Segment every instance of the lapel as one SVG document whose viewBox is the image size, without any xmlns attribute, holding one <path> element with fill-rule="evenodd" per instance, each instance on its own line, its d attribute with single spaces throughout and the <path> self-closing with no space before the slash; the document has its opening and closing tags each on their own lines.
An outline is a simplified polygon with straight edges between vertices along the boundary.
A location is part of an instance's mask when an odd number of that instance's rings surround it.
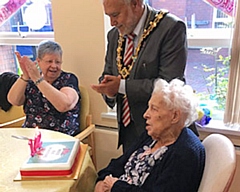
<svg viewBox="0 0 240 192">
<path fill-rule="evenodd" d="M 145 39 L 147 40 L 144 40 L 142 47 L 139 53 L 135 63 L 134 64 L 134 65 L 130 73 L 129 78 L 133 79 L 134 78 L 137 67 L 138 64 L 142 54 L 144 48 L 148 42 L 149 40 L 149 38 Z M 149 6 L 147 5 L 146 4 L 147 12 L 147 17 L 144 25 L 144 29 L 141 30 L 143 30 L 149 26 L 149 22 L 153 20 L 154 20 L 155 16 L 155 15 L 159 12 Z"/>
</svg>

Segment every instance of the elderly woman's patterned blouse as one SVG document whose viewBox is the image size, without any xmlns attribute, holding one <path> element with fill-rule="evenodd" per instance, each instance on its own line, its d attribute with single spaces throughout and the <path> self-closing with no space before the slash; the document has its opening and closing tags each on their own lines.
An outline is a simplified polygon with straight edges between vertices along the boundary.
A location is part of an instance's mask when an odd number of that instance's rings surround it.
<svg viewBox="0 0 240 192">
<path fill-rule="evenodd" d="M 45 97 L 39 90 L 37 86 L 31 81 L 27 85 L 25 92 L 26 99 L 24 105 L 24 111 L 26 115 L 26 119 L 23 125 L 23 127 L 33 128 L 37 126 L 40 128 L 44 128 L 57 131 L 68 134 L 74 136 L 80 132 L 79 123 L 80 125 L 79 111 L 80 113 L 80 94 L 77 77 L 71 73 L 67 73 L 62 71 L 59 77 L 53 82 L 52 86 L 59 90 L 63 87 L 70 87 L 76 90 L 79 96 L 79 99 L 76 105 L 72 110 L 65 112 L 58 112 L 55 108 Z"/>
<path fill-rule="evenodd" d="M 160 148 L 153 153 L 151 153 L 151 148 L 155 145 L 156 141 L 153 141 L 153 142 L 149 144 L 149 143 L 144 146 L 144 147 L 137 150 L 131 155 L 126 164 L 124 168 L 125 172 L 119 179 L 128 182 L 129 184 L 133 184 L 137 186 L 141 186 L 149 175 L 152 168 L 155 164 L 157 161 L 161 160 L 163 155 L 167 150 L 168 148 L 164 146 Z"/>
</svg>

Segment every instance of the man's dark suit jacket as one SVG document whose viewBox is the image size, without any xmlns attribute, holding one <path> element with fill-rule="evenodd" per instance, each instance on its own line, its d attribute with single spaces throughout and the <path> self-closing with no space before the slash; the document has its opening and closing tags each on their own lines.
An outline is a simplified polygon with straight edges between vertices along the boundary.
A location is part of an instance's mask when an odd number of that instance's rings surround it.
<svg viewBox="0 0 240 192">
<path fill-rule="evenodd" d="M 186 64 L 187 54 L 186 27 L 184 23 L 177 17 L 169 13 L 168 12 L 144 41 L 140 50 L 139 54 L 127 80 L 126 81 L 126 93 L 128 100 L 131 113 L 131 121 L 134 121 L 136 132 L 140 135 L 145 128 L 145 120 L 143 115 L 147 108 L 150 97 L 154 86 L 154 82 L 158 77 L 169 81 L 174 78 L 178 78 L 184 81 L 184 72 Z M 108 41 L 107 54 L 106 52 L 104 72 L 100 78 L 100 81 L 106 73 L 107 74 L 118 76 L 119 74 L 116 62 L 119 33 L 117 28 L 112 28 L 107 35 Z M 117 101 L 117 114 L 119 126 L 120 129 L 121 122 L 122 94 L 118 94 L 115 99 L 110 99 L 104 96 L 105 101 L 109 107 L 113 108 Z M 159 11 L 157 11 L 147 5 L 147 15 L 151 15 L 151 22 Z M 119 145 L 122 144 L 121 133 L 119 136 Z"/>
</svg>

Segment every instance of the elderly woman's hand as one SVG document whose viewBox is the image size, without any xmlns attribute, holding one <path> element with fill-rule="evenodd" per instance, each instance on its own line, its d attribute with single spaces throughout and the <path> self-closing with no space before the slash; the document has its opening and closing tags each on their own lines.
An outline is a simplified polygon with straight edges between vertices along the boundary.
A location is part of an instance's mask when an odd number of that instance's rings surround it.
<svg viewBox="0 0 240 192">
<path fill-rule="evenodd" d="M 35 81 L 41 77 L 39 76 L 41 76 L 38 68 L 37 63 L 36 61 L 33 62 L 29 57 L 25 56 L 21 56 L 19 52 L 15 52 L 16 55 L 18 59 L 21 69 L 23 73 L 23 75 L 25 79 L 29 79 L 29 78 L 33 80 L 34 81 Z"/>
<path fill-rule="evenodd" d="M 96 184 L 94 192 L 110 192 L 109 188 L 107 188 L 109 187 L 105 185 L 103 181 L 98 181 L 100 182 L 96 182 L 98 183 Z"/>
<path fill-rule="evenodd" d="M 114 184 L 118 179 L 118 178 L 110 176 L 106 176 L 103 182 L 104 182 L 105 186 L 107 186 L 107 187 L 109 191 L 110 192 L 112 187 Z"/>
<path fill-rule="evenodd" d="M 20 68 L 21 68 L 23 75 L 25 79 L 29 79 L 29 75 L 27 70 L 26 65 L 25 63 L 27 58 L 22 57 L 19 52 L 15 52 L 15 54 L 18 60 Z"/>
</svg>

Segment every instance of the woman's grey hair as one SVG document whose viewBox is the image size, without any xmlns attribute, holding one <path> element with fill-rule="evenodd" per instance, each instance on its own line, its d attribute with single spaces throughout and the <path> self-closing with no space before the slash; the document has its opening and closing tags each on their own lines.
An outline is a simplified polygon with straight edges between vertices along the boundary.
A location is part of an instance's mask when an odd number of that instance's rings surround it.
<svg viewBox="0 0 240 192">
<path fill-rule="evenodd" d="M 197 110 L 198 106 L 198 101 L 195 95 L 194 94 L 193 89 L 188 85 L 184 85 L 184 82 L 178 79 L 174 79 L 169 83 L 166 81 L 162 79 L 158 79 L 155 83 L 154 89 L 152 94 L 161 94 L 165 103 L 167 108 L 171 110 L 171 109 L 175 109 L 179 110 L 184 114 L 183 117 L 186 117 L 185 122 L 185 126 L 188 126 L 194 122 L 198 118 L 198 114 Z"/>
<path fill-rule="evenodd" d="M 59 54 L 61 57 L 63 52 L 61 46 L 56 42 L 48 40 L 45 41 L 43 41 L 39 43 L 38 48 L 38 53 L 37 51 L 38 58 L 42 59 L 45 55 L 46 54 Z"/>
</svg>

